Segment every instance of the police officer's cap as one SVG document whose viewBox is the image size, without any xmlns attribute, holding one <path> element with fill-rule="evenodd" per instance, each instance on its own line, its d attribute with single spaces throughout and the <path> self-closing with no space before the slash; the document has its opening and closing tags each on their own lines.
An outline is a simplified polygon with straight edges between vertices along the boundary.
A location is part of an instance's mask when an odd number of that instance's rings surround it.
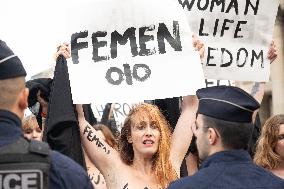
<svg viewBox="0 0 284 189">
<path fill-rule="evenodd" d="M 255 110 L 259 108 L 259 103 L 249 94 L 243 90 L 239 88 L 230 86 L 220 86 L 216 87 L 212 87 L 200 89 L 197 92 L 197 96 L 199 100 L 199 104 L 198 113 L 211 117 L 222 120 L 234 122 L 246 122 L 248 123 L 252 121 L 252 115 Z"/>
<path fill-rule="evenodd" d="M 0 40 L 0 80 L 14 78 L 22 76 L 26 76 L 26 72 L 20 60 L 6 44 L 4 41 Z"/>
</svg>

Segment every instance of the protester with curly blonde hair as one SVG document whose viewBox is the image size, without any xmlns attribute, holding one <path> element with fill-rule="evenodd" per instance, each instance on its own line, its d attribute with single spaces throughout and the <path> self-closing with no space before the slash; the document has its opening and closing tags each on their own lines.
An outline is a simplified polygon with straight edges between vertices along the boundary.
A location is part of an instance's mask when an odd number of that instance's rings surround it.
<svg viewBox="0 0 284 189">
<path fill-rule="evenodd" d="M 130 112 L 126 119 L 122 128 L 118 151 L 113 148 L 102 139 L 102 134 L 98 132 L 85 120 L 82 106 L 77 105 L 77 110 L 82 143 L 90 159 L 100 171 L 104 177 L 108 189 L 117 189 L 115 188 L 126 189 L 138 188 L 145 189 L 164 189 L 168 187 L 169 183 L 179 178 L 180 167 L 189 145 L 193 134 L 189 126 L 194 123 L 197 107 L 196 96 L 185 96 L 183 103 L 183 110 L 176 126 L 173 134 L 172 134 L 168 123 L 163 115 L 160 111 L 157 106 L 143 103 L 135 106 Z"/>
<path fill-rule="evenodd" d="M 147 125 L 144 125 L 143 119 L 148 118 L 150 122 L 150 126 L 153 130 L 153 136 L 158 138 L 152 142 L 156 143 L 153 153 L 151 154 L 153 163 L 152 168 L 161 186 L 166 187 L 169 181 L 177 180 L 178 176 L 171 163 L 169 163 L 171 140 L 171 135 L 170 126 L 163 115 L 156 106 L 148 104 L 140 104 L 132 109 L 124 123 L 124 125 L 121 131 L 121 136 L 119 141 L 120 151 L 120 156 L 123 162 L 131 166 L 135 165 L 134 153 L 140 150 L 145 152 L 147 148 L 143 149 L 145 145 L 149 149 L 149 145 L 147 139 L 143 139 L 147 141 L 139 144 L 137 140 L 145 132 Z M 148 140 L 153 140 L 151 137 Z"/>
<path fill-rule="evenodd" d="M 269 118 L 265 123 L 262 129 L 261 135 L 258 141 L 258 143 L 255 154 L 254 161 L 256 164 L 269 170 L 277 176 L 283 179 L 284 179 L 284 114 L 279 114 L 281 115 L 276 115 Z"/>
</svg>

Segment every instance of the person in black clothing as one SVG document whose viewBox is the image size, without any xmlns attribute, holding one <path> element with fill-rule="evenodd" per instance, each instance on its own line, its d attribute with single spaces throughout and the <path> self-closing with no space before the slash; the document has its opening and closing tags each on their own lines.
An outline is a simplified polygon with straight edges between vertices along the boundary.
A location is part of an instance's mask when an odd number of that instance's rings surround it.
<svg viewBox="0 0 284 189">
<path fill-rule="evenodd" d="M 44 188 L 61 189 L 65 188 L 72 189 L 72 188 L 76 189 L 81 188 L 88 189 L 93 187 L 87 175 L 86 171 L 71 159 L 57 152 L 49 150 L 48 144 L 37 141 L 24 139 L 22 135 L 22 129 L 21 120 L 28 105 L 27 99 L 30 91 L 25 86 L 25 80 L 26 72 L 20 60 L 5 43 L 4 41 L 0 40 L 0 125 L 0 188 Z"/>
</svg>

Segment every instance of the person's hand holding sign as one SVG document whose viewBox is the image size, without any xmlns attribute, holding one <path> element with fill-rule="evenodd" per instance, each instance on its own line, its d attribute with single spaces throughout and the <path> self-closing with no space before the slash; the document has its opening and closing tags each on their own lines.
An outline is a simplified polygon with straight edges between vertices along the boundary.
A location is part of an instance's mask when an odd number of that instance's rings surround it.
<svg viewBox="0 0 284 189">
<path fill-rule="evenodd" d="M 270 63 L 274 62 L 274 61 L 277 57 L 278 56 L 277 52 L 277 48 L 275 43 L 272 39 L 271 45 L 270 43 L 270 47 L 268 53 L 268 58 L 270 61 Z"/>
<path fill-rule="evenodd" d="M 253 86 L 252 87 L 250 94 L 261 104 L 262 101 L 264 96 L 265 90 L 265 82 L 255 82 Z M 274 41 L 273 40 L 270 44 L 270 46 L 267 57 L 270 61 L 270 64 L 272 64 L 277 57 L 278 55 L 277 51 L 277 47 Z M 255 120 L 256 113 L 254 113 L 254 117 L 253 120 Z"/>
<path fill-rule="evenodd" d="M 66 43 L 66 42 L 62 44 L 57 47 L 57 51 L 54 55 L 54 56 L 55 61 L 60 54 L 61 54 L 67 59 L 71 57 L 71 49 L 69 43 Z"/>
<path fill-rule="evenodd" d="M 203 60 L 205 52 L 205 46 L 203 42 L 199 40 L 200 39 L 196 36 L 198 35 L 192 34 L 192 38 L 193 46 L 196 51 L 199 51 L 200 58 L 202 63 L 203 63 Z"/>
</svg>

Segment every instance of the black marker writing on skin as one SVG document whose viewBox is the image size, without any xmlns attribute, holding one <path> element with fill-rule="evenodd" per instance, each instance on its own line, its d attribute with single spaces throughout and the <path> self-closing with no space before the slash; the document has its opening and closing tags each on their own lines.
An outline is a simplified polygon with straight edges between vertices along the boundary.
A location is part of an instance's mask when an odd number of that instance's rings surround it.
<svg viewBox="0 0 284 189">
<path fill-rule="evenodd" d="M 86 126 L 83 132 L 83 135 L 87 135 L 87 139 L 91 142 L 95 142 L 98 147 L 103 149 L 106 152 L 104 153 L 110 154 L 110 150 L 106 148 L 102 142 L 100 140 L 94 133 L 89 125 L 86 125 Z"/>
<path fill-rule="evenodd" d="M 92 175 L 90 174 L 88 174 L 88 176 L 92 182 L 94 182 L 95 185 L 97 185 L 101 182 L 103 185 L 104 183 L 103 178 L 101 181 L 101 176 L 100 172 L 97 176 L 95 173 L 92 173 Z M 87 172 L 90 168 L 91 167 L 87 167 Z M 95 177 L 97 177 L 97 180 L 95 180 Z"/>
<path fill-rule="evenodd" d="M 128 189 L 128 183 L 122 188 L 124 189 Z"/>
<path fill-rule="evenodd" d="M 97 177 L 97 181 L 94 181 L 96 185 L 99 184 L 100 180 L 100 173 Z"/>
<path fill-rule="evenodd" d="M 128 183 L 122 188 L 124 189 L 128 189 Z M 148 189 L 148 187 L 144 187 L 144 189 Z"/>
</svg>

